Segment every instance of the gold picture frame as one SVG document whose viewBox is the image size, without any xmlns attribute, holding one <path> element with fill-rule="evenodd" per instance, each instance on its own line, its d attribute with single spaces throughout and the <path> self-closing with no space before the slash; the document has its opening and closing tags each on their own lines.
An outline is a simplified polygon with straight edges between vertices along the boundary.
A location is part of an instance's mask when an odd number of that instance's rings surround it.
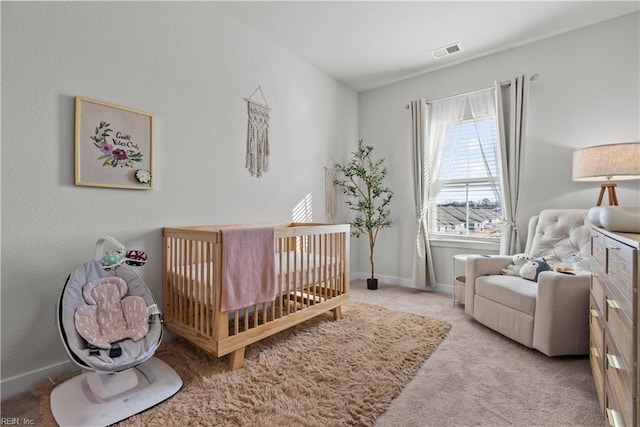
<svg viewBox="0 0 640 427">
<path fill-rule="evenodd" d="M 153 190 L 154 162 L 154 115 L 149 113 L 84 97 L 76 96 L 75 101 L 75 186 L 86 186 L 144 190 Z"/>
</svg>

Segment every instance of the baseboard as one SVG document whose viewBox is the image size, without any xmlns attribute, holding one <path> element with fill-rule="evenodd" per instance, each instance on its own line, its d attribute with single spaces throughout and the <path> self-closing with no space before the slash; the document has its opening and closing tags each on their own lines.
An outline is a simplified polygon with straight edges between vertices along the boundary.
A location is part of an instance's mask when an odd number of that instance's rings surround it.
<svg viewBox="0 0 640 427">
<path fill-rule="evenodd" d="M 5 379 L 0 381 L 0 391 L 1 399 L 5 399 L 31 390 L 35 386 L 47 380 L 47 377 L 51 377 L 63 373 L 72 371 L 75 367 L 70 361 L 65 361 L 39 369 Z"/>
<path fill-rule="evenodd" d="M 416 289 L 428 291 L 444 293 L 452 295 L 453 291 L 453 284 L 437 284 L 435 288 L 428 288 L 420 285 L 416 285 L 415 282 L 410 279 L 400 278 L 392 276 L 380 275 L 376 275 L 379 281 L 388 284 L 396 285 Z M 351 280 L 365 280 L 371 276 L 367 273 L 361 272 L 350 273 Z"/>
</svg>

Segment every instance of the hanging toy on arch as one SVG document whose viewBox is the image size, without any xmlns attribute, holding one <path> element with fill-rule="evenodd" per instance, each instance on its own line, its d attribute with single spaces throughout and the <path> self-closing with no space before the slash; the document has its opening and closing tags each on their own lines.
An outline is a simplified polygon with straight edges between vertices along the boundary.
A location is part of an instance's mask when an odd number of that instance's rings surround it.
<svg viewBox="0 0 640 427">
<path fill-rule="evenodd" d="M 143 266 L 147 261 L 147 255 L 144 251 L 138 250 L 130 250 L 125 253 L 125 246 L 110 236 L 106 236 L 100 239 L 99 239 L 96 245 L 96 255 L 95 260 L 99 262 L 102 268 L 108 271 L 116 268 L 125 263 L 132 266 Z M 104 242 L 108 240 L 119 249 L 103 252 Z"/>
</svg>

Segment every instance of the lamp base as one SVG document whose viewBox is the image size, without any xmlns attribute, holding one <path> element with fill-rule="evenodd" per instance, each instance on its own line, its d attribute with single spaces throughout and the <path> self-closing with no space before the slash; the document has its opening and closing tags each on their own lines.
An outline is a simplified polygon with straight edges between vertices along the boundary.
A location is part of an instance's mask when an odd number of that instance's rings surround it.
<svg viewBox="0 0 640 427">
<path fill-rule="evenodd" d="M 607 190 L 608 198 L 609 202 L 609 206 L 618 206 L 618 202 L 617 197 L 615 190 L 616 184 L 614 183 L 608 182 L 601 184 L 601 190 L 597 202 L 596 206 L 601 206 L 602 201 L 606 190 Z"/>
</svg>

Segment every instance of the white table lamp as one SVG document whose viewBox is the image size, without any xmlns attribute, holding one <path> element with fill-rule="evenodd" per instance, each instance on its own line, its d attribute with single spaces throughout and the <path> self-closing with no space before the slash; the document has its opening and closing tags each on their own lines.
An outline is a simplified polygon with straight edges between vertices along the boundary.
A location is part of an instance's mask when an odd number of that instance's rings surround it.
<svg viewBox="0 0 640 427">
<path fill-rule="evenodd" d="M 574 151 L 573 156 L 572 177 L 573 181 L 605 181 L 601 186 L 601 190 L 597 202 L 600 207 L 606 188 L 610 206 L 619 206 L 615 190 L 616 185 L 613 181 L 640 179 L 640 142 L 633 143 L 622 143 L 594 146 Z"/>
</svg>

